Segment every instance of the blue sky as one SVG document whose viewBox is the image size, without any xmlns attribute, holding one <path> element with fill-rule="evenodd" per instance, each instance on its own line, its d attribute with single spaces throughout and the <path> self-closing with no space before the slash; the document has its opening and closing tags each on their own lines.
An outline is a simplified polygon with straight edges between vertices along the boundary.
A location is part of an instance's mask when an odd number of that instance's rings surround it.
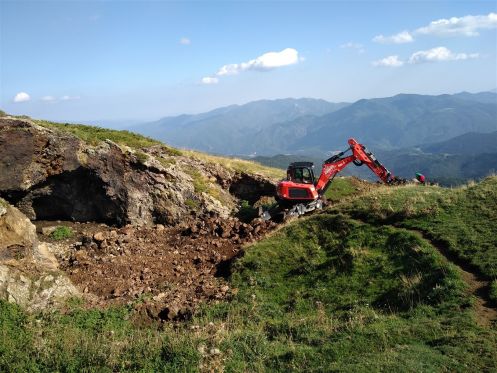
<svg viewBox="0 0 497 373">
<path fill-rule="evenodd" d="M 183 113 L 195 113 L 221 106 L 257 100 L 290 97 L 315 97 L 337 102 L 407 93 L 434 94 L 489 90 L 497 87 L 497 1 L 423 1 L 233 2 L 87 1 L 0 1 L 0 59 L 0 107 L 10 113 L 57 120 L 139 119 L 146 120 Z"/>
</svg>

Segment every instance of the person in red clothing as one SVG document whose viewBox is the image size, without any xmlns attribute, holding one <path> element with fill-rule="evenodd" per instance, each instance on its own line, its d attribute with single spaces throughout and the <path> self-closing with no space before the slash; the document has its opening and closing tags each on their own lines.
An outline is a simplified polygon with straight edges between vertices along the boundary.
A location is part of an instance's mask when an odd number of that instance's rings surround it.
<svg viewBox="0 0 497 373">
<path fill-rule="evenodd" d="M 424 175 L 420 173 L 416 173 L 416 180 L 418 180 L 421 184 L 425 185 L 426 179 Z"/>
</svg>

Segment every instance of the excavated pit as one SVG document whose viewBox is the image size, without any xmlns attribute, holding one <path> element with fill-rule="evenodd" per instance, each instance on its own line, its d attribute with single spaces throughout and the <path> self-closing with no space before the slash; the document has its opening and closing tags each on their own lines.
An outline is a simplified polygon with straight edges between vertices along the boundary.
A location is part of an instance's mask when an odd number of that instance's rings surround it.
<svg viewBox="0 0 497 373">
<path fill-rule="evenodd" d="M 43 183 L 36 185 L 24 192 L 15 191 L 2 193 L 2 197 L 15 205 L 32 220 L 60 220 L 82 222 L 96 222 L 110 225 L 121 226 L 125 223 L 124 212 L 118 201 L 107 195 L 104 182 L 94 173 L 87 169 L 81 167 L 73 171 L 67 171 L 57 175 L 48 177 Z"/>
<path fill-rule="evenodd" d="M 242 174 L 239 178 L 234 180 L 231 184 L 229 188 L 229 192 L 236 197 L 241 200 L 246 200 L 252 205 L 258 201 L 261 197 L 266 196 L 274 196 L 276 192 L 276 188 L 275 184 L 263 179 L 258 179 L 246 174 Z"/>
</svg>

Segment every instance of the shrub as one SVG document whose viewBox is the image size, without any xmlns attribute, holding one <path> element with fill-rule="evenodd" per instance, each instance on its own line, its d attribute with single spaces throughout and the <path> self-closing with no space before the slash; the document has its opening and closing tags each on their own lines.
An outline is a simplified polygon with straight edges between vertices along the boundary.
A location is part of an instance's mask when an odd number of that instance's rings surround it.
<svg viewBox="0 0 497 373">
<path fill-rule="evenodd" d="M 195 210 L 198 209 L 199 205 L 199 201 L 189 198 L 185 200 L 185 205 L 191 209 Z"/>
<path fill-rule="evenodd" d="M 74 233 L 72 229 L 69 227 L 63 226 L 59 226 L 51 233 L 51 237 L 55 240 L 63 240 L 72 237 Z"/>
<path fill-rule="evenodd" d="M 239 219 L 243 221 L 248 222 L 257 217 L 258 217 L 258 209 L 257 209 L 252 206 L 251 206 L 249 202 L 245 200 L 241 200 L 241 204 L 237 214 L 236 215 Z"/>
</svg>

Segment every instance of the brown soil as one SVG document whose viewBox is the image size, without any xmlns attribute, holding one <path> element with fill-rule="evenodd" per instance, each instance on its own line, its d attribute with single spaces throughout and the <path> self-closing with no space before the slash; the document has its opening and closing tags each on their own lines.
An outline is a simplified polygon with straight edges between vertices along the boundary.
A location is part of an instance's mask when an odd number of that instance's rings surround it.
<svg viewBox="0 0 497 373">
<path fill-rule="evenodd" d="M 73 282 L 86 296 L 89 306 L 105 307 L 111 305 L 125 304 L 132 305 L 136 310 L 135 314 L 138 321 L 157 320 L 175 320 L 188 318 L 200 302 L 209 301 L 216 301 L 230 297 L 236 290 L 230 288 L 224 279 L 229 273 L 230 263 L 237 255 L 241 255 L 242 246 L 259 238 L 275 227 L 275 223 L 255 219 L 248 225 L 235 218 L 221 219 L 215 215 L 193 218 L 187 222 L 171 228 L 160 225 L 152 227 L 127 226 L 119 229 L 100 224 L 60 223 L 71 227 L 75 232 L 73 237 L 63 242 L 61 246 L 69 246 L 69 250 L 59 256 L 60 267 L 67 273 Z M 47 225 L 55 225 L 54 222 L 37 222 L 38 230 Z M 42 240 L 54 242 L 49 236 L 41 236 Z"/>
<path fill-rule="evenodd" d="M 468 292 L 476 297 L 474 307 L 478 324 L 482 326 L 489 327 L 493 325 L 497 320 L 497 309 L 491 305 L 491 302 L 488 296 L 490 285 L 489 281 L 480 279 L 476 274 L 466 271 L 460 268 L 464 281 L 468 284 Z"/>
</svg>

